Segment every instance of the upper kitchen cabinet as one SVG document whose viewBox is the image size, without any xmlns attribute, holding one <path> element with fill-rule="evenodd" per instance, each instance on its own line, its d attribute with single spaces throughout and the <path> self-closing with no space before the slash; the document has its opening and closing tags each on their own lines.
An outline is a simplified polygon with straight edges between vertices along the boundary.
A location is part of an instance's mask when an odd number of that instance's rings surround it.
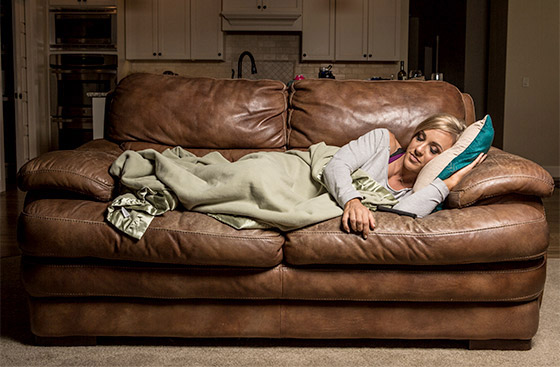
<svg viewBox="0 0 560 367">
<path fill-rule="evenodd" d="M 336 2 L 336 61 L 395 61 L 400 59 L 401 31 L 401 0 L 345 0 Z"/>
<path fill-rule="evenodd" d="M 222 30 L 227 31 L 302 31 L 302 4 L 303 0 L 222 0 Z"/>
<path fill-rule="evenodd" d="M 223 37 L 220 28 L 220 0 L 127 0 L 125 12 L 126 54 L 126 59 L 149 60 L 189 60 L 194 59 L 223 60 Z"/>
<path fill-rule="evenodd" d="M 221 29 L 221 18 L 220 14 L 221 8 L 221 0 L 191 0 L 191 55 L 192 59 L 201 60 L 223 60 L 223 50 L 224 44 L 223 33 Z"/>
<path fill-rule="evenodd" d="M 190 8 L 188 0 L 127 0 L 125 12 L 126 59 L 190 59 Z"/>
<path fill-rule="evenodd" d="M 49 6 L 117 6 L 117 0 L 49 0 Z"/>
<path fill-rule="evenodd" d="M 335 0 L 305 0 L 303 4 L 302 25 L 302 38 L 301 59 L 304 61 L 321 60 L 329 61 L 335 59 Z"/>
</svg>

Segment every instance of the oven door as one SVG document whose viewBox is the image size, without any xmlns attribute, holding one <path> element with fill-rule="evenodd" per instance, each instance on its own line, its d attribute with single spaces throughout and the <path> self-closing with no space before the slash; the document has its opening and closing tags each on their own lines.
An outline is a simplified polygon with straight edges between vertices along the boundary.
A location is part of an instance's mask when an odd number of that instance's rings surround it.
<svg viewBox="0 0 560 367">
<path fill-rule="evenodd" d="M 93 127 L 92 98 L 88 96 L 88 92 L 108 92 L 116 87 L 116 69 L 68 69 L 52 68 L 51 73 L 51 143 L 53 149 L 73 149 L 93 139 Z"/>
<path fill-rule="evenodd" d="M 50 48 L 53 50 L 78 50 L 87 49 L 116 50 L 117 26 L 117 12 L 115 7 L 108 7 L 96 9 L 50 9 Z"/>
<path fill-rule="evenodd" d="M 116 84 L 116 75 L 117 71 L 113 69 L 51 69 L 51 115 L 64 118 L 81 116 L 88 117 L 92 117 L 92 98 L 86 95 L 90 92 L 108 92 L 115 88 Z"/>
<path fill-rule="evenodd" d="M 93 138 L 93 119 L 86 117 L 63 118 L 59 117 L 51 117 L 51 132 L 52 140 L 51 142 L 53 149 L 69 150 L 74 149 L 92 140 Z"/>
</svg>

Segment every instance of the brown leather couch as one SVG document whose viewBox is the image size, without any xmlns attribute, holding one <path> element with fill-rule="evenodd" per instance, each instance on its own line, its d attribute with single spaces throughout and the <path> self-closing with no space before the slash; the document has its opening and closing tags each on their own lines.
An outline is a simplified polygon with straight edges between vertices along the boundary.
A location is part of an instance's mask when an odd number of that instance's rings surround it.
<svg viewBox="0 0 560 367">
<path fill-rule="evenodd" d="M 419 220 L 388 213 L 374 213 L 378 226 L 367 239 L 341 231 L 340 217 L 285 234 L 275 230 L 236 230 L 204 214 L 177 210 L 155 218 L 141 241 L 122 235 L 104 220 L 108 204 L 118 193 L 118 183 L 108 172 L 109 165 L 125 150 L 151 148 L 160 150 L 179 145 L 199 155 L 216 150 L 232 161 L 251 151 L 301 149 L 319 141 L 340 146 L 376 127 L 388 127 L 404 145 L 418 122 L 433 113 L 448 112 L 473 123 L 475 109 L 471 98 L 446 82 L 301 80 L 288 87 L 277 81 L 251 81 L 136 74 L 123 79 L 113 94 L 106 118 L 105 139 L 93 141 L 73 151 L 52 151 L 27 163 L 19 172 L 19 187 L 29 192 L 19 222 L 23 285 L 29 295 L 31 331 L 43 341 L 73 336 L 83 343 L 95 342 L 97 336 L 314 338 L 451 339 L 469 341 L 472 348 L 494 347 L 528 349 L 537 330 L 546 272 L 546 256 L 549 234 L 541 197 L 551 195 L 554 186 L 551 176 L 536 163 L 495 148 L 450 194 L 443 210 Z"/>
</svg>

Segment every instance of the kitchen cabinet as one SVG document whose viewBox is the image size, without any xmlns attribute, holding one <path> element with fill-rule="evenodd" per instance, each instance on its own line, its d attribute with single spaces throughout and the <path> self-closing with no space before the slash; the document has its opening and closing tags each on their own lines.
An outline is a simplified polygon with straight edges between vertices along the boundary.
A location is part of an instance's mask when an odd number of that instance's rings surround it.
<svg viewBox="0 0 560 367">
<path fill-rule="evenodd" d="M 335 18 L 336 26 L 336 48 L 335 57 L 337 61 L 396 61 L 400 59 L 401 0 L 345 0 L 336 2 L 336 14 Z"/>
<path fill-rule="evenodd" d="M 190 2 L 186 0 L 127 0 L 125 12 L 126 24 L 125 28 L 126 40 L 126 59 L 170 60 L 177 59 L 190 59 Z"/>
<path fill-rule="evenodd" d="M 125 12 L 126 24 L 126 58 L 141 60 L 189 60 L 194 59 L 217 60 L 223 60 L 223 34 L 220 29 L 220 0 L 127 0 Z"/>
<path fill-rule="evenodd" d="M 222 0 L 222 29 L 225 31 L 302 31 L 302 6 L 303 0 Z"/>
<path fill-rule="evenodd" d="M 50 0 L 49 3 L 50 6 L 116 6 L 117 0 Z"/>
<path fill-rule="evenodd" d="M 302 42 L 301 57 L 303 61 L 320 60 L 330 61 L 335 59 L 335 0 L 305 0 L 303 4 L 302 21 Z"/>
<path fill-rule="evenodd" d="M 223 60 L 223 50 L 224 44 L 223 33 L 221 29 L 221 18 L 220 14 L 221 8 L 221 0 L 191 0 L 191 58 L 197 60 Z"/>
</svg>

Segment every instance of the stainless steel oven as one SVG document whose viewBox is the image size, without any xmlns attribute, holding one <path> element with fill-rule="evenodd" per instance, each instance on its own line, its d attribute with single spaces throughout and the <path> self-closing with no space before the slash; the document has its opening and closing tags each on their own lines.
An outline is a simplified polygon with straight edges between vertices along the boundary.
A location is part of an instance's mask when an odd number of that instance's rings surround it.
<svg viewBox="0 0 560 367">
<path fill-rule="evenodd" d="M 117 48 L 117 10 L 116 6 L 106 6 L 102 7 L 86 6 L 81 6 L 77 8 L 71 8 L 51 7 L 49 10 L 49 16 L 50 50 L 76 50 L 93 49 L 113 51 Z"/>
<path fill-rule="evenodd" d="M 51 54 L 50 58 L 51 82 L 51 120 L 52 144 L 54 149 L 73 149 L 92 139 L 93 131 L 92 98 L 86 95 L 90 92 L 107 92 L 115 88 L 117 77 L 117 56 L 104 54 Z"/>
</svg>

